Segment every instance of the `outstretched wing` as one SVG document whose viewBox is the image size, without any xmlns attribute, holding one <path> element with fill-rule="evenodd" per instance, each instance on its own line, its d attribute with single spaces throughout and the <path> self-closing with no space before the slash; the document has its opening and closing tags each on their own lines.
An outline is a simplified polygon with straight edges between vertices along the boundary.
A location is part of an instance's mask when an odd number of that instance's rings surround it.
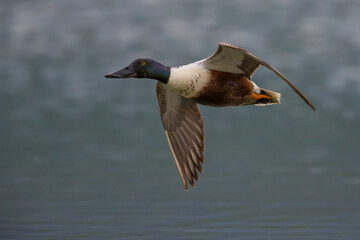
<svg viewBox="0 0 360 240">
<path fill-rule="evenodd" d="M 197 105 L 193 100 L 187 99 L 181 96 L 176 92 L 161 82 L 157 82 L 156 89 L 158 101 L 160 109 L 161 119 L 170 148 L 185 188 L 188 189 L 188 181 L 193 187 L 198 178 L 199 180 L 198 171 L 202 173 L 202 163 L 204 163 L 204 159 L 203 152 L 205 148 L 204 143 L 205 136 L 204 131 L 204 125 L 203 120 Z"/>
<path fill-rule="evenodd" d="M 237 46 L 226 43 L 220 42 L 217 51 L 212 55 L 208 58 L 203 61 L 203 65 L 208 69 L 232 73 L 239 74 L 243 75 L 250 79 L 254 73 L 258 68 L 261 65 L 269 69 L 284 80 L 314 111 L 316 111 L 315 107 L 311 103 L 297 87 L 293 84 L 282 74 L 278 70 L 274 68 L 269 64 L 254 55 L 248 51 L 244 49 Z"/>
</svg>

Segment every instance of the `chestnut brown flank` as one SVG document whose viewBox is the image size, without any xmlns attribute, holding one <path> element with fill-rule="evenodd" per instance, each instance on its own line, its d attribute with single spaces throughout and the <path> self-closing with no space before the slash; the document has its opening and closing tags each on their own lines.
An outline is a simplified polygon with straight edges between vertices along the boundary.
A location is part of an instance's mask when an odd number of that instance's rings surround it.
<svg viewBox="0 0 360 240">
<path fill-rule="evenodd" d="M 215 106 L 219 107 L 222 106 L 232 106 L 253 104 L 254 100 L 252 97 L 253 85 L 247 77 L 237 74 L 230 73 L 211 70 L 211 78 L 208 84 L 196 97 L 192 98 L 196 102 L 204 105 Z"/>
</svg>

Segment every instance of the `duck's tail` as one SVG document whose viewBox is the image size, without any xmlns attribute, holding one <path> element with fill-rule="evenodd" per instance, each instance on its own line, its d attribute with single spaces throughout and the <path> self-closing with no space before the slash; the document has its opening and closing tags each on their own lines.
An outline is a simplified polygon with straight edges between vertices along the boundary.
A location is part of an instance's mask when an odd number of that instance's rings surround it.
<svg viewBox="0 0 360 240">
<path fill-rule="evenodd" d="M 270 90 L 259 88 L 256 92 L 254 91 L 252 95 L 255 100 L 254 104 L 257 106 L 263 106 L 275 104 L 279 104 L 281 99 L 281 94 Z"/>
</svg>

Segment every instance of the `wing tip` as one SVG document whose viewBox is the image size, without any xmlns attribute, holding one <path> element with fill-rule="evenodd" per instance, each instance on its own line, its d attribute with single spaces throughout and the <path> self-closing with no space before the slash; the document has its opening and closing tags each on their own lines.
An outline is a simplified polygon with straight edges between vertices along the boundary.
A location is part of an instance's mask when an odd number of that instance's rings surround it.
<svg viewBox="0 0 360 240">
<path fill-rule="evenodd" d="M 309 101 L 305 102 L 311 107 L 314 112 L 318 111 L 317 110 L 313 104 Z"/>
</svg>

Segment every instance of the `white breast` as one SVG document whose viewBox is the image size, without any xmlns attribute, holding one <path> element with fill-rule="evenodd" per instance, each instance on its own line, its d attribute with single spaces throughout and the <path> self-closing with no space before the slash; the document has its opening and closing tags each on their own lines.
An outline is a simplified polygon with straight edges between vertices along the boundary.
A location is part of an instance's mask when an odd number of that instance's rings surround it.
<svg viewBox="0 0 360 240">
<path fill-rule="evenodd" d="M 207 84 L 210 79 L 210 72 L 202 66 L 201 61 L 185 65 L 179 67 L 175 67 L 171 68 L 171 71 L 168 83 L 167 84 L 181 95 L 187 98 L 195 97 Z"/>
</svg>

